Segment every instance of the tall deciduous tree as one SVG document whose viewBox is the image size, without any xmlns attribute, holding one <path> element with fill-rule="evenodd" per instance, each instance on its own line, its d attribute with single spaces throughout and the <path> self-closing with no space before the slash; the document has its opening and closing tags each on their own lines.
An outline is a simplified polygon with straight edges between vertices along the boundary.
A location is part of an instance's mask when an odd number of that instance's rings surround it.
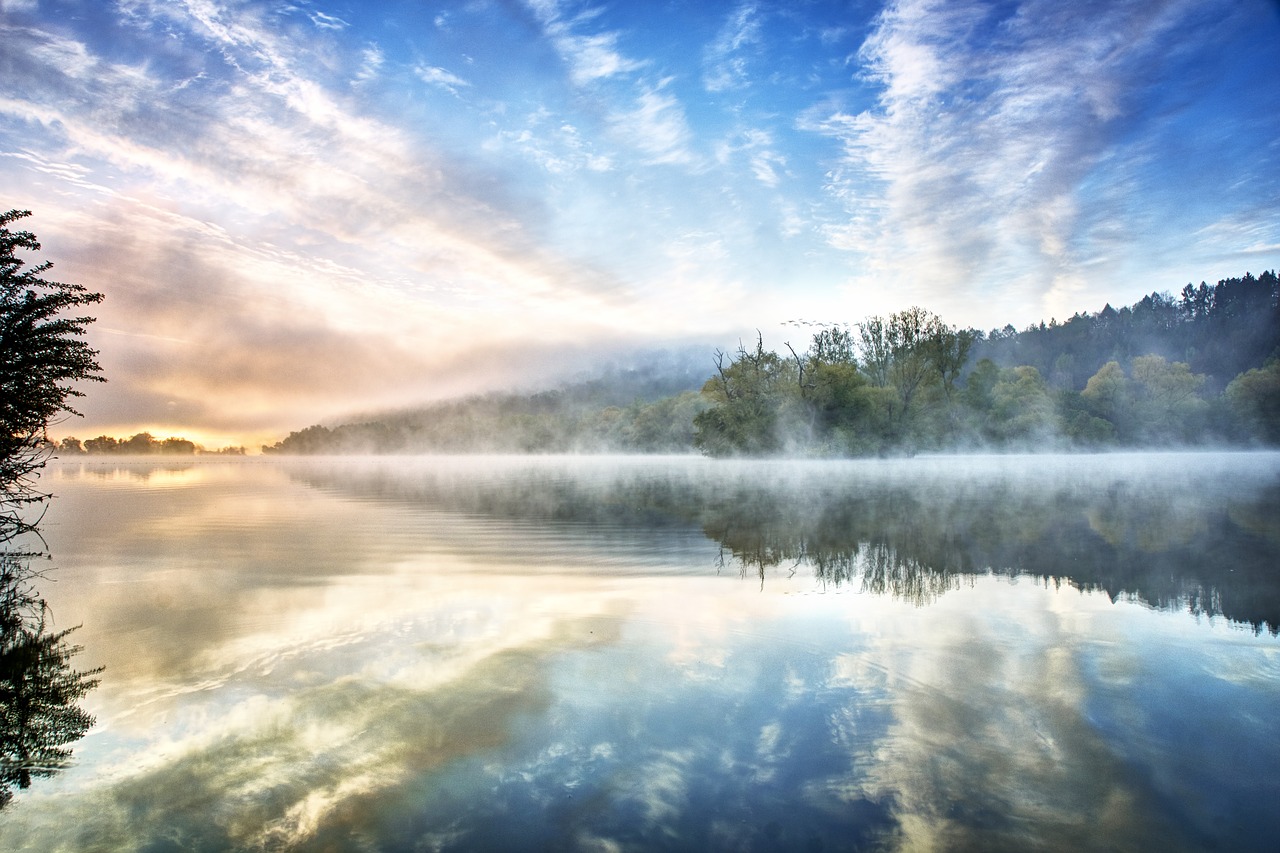
<svg viewBox="0 0 1280 853">
<path fill-rule="evenodd" d="M 784 400 L 798 391 L 797 372 L 794 363 L 771 351 L 764 350 L 759 334 L 754 349 L 748 349 L 740 343 L 737 354 L 715 353 L 716 375 L 707 381 L 702 393 L 713 402 L 713 407 L 695 416 L 695 446 L 712 456 L 751 455 L 766 455 L 778 452 L 785 445 L 787 428 Z"/>
<path fill-rule="evenodd" d="M 876 387 L 890 389 L 895 393 L 881 397 L 885 403 L 886 433 L 896 439 L 904 437 L 910 429 L 919 392 L 932 385 L 939 385 L 950 405 L 956 383 L 967 360 L 973 337 L 970 333 L 957 331 L 948 326 L 936 315 L 920 307 L 913 307 L 884 317 L 871 317 L 858 325 L 860 350 L 863 369 Z"/>
</svg>

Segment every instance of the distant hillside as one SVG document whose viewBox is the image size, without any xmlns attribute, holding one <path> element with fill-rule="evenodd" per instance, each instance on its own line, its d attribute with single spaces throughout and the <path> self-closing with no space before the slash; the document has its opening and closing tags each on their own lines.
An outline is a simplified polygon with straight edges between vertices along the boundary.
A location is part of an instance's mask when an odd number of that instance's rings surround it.
<svg viewBox="0 0 1280 853">
<path fill-rule="evenodd" d="M 1135 357 L 1154 354 L 1171 361 L 1187 363 L 1191 372 L 1206 376 L 1206 391 L 1219 394 L 1238 374 L 1262 365 L 1267 359 L 1280 354 L 1280 281 L 1272 270 L 1255 277 L 1251 275 L 1221 280 L 1216 285 L 1188 284 L 1176 295 L 1154 292 L 1132 306 L 1117 310 L 1108 305 L 1096 314 L 1079 313 L 1064 322 L 1041 323 L 1017 333 L 1012 326 L 994 330 L 975 341 L 969 358 L 972 366 L 987 357 L 1002 367 L 1033 365 L 1052 386 L 1080 390 L 1094 373 L 1110 360 L 1126 365 Z"/>
<path fill-rule="evenodd" d="M 985 332 L 952 328 L 921 307 L 851 324 L 835 323 L 815 334 L 807 351 L 768 352 L 761 341 L 732 353 L 687 349 L 604 366 L 597 374 L 549 391 L 482 395 L 329 426 L 309 426 L 262 451 L 281 454 L 460 452 L 695 452 L 717 455 L 855 455 L 961 449 L 1061 449 L 1118 446 L 1187 446 L 1207 443 L 1280 444 L 1280 279 L 1270 272 L 1182 288 L 1178 296 L 1155 292 L 1131 306 L 1076 314 L 1065 321 Z"/>
<path fill-rule="evenodd" d="M 566 383 L 559 388 L 527 393 L 490 393 L 379 415 L 330 427 L 317 425 L 293 433 L 277 444 L 263 447 L 264 453 L 309 454 L 439 452 L 688 452 L 692 449 L 693 417 L 707 405 L 697 393 L 706 380 L 711 360 L 706 349 L 687 348 L 645 353 L 605 364 L 596 374 Z"/>
</svg>

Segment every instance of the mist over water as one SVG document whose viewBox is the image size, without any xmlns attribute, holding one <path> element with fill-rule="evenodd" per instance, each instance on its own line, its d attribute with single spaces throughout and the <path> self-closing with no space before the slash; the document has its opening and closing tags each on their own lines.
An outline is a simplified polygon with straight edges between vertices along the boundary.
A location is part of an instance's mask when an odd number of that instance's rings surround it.
<svg viewBox="0 0 1280 853">
<path fill-rule="evenodd" d="M 1034 849 L 1266 849 L 1280 831 L 1270 722 L 1280 699 L 1276 630 L 1280 620 L 1280 453 L 1168 453 L 785 462 L 668 457 L 479 457 L 249 459 L 130 463 L 96 458 L 49 469 L 55 501 L 44 526 L 59 568 L 49 601 L 61 624 L 83 623 L 84 666 L 106 666 L 90 703 L 99 723 L 77 750 L 77 766 L 21 795 L 0 822 L 4 849 L 138 849 L 163 843 L 206 849 Z"/>
</svg>

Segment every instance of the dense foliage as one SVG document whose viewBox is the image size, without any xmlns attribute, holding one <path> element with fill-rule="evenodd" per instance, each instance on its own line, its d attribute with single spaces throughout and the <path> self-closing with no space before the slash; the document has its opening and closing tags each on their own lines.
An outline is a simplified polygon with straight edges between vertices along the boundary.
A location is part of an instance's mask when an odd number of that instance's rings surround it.
<svg viewBox="0 0 1280 853">
<path fill-rule="evenodd" d="M 1108 305 L 1096 314 L 1077 314 L 1062 324 L 1054 320 L 1017 332 L 1010 326 L 993 331 L 974 344 L 974 361 L 989 358 L 1002 366 L 1027 365 L 1035 367 L 1054 387 L 1079 389 L 1108 360 L 1127 366 L 1137 356 L 1153 354 L 1172 362 L 1185 362 L 1193 373 L 1207 376 L 1206 393 L 1217 394 L 1239 373 L 1262 366 L 1280 347 L 1279 281 L 1273 271 L 1259 275 L 1225 279 L 1215 284 L 1185 285 L 1178 296 L 1154 292 L 1133 305 L 1117 310 Z"/>
<path fill-rule="evenodd" d="M 81 380 L 102 381 L 95 351 L 80 337 L 94 318 L 67 314 L 103 300 L 102 294 L 88 291 L 84 286 L 50 281 L 42 277 L 53 265 L 47 261 L 30 266 L 16 253 L 20 250 L 38 251 L 41 245 L 30 231 L 11 230 L 9 226 L 31 212 L 12 210 L 0 215 L 0 389 L 0 477 L 5 511 L 12 512 L 15 505 L 42 499 L 41 495 L 31 490 L 27 477 L 44 464 L 47 428 L 60 413 L 75 413 L 68 402 L 82 393 L 74 385 Z"/>
<path fill-rule="evenodd" d="M 954 449 L 1061 449 L 1111 446 L 1183 446 L 1207 443 L 1273 444 L 1280 440 L 1280 281 L 1273 272 L 1184 289 L 1180 300 L 1156 293 L 1119 312 L 1107 306 L 1096 315 L 1078 314 L 1063 325 L 1053 321 L 1017 333 L 1010 327 L 989 333 L 953 329 L 922 308 L 864 320 L 851 331 L 838 325 L 818 332 L 806 353 L 785 358 L 756 345 L 716 359 L 717 372 L 703 390 L 716 404 L 697 418 L 696 446 L 710 455 L 756 455 L 785 452 L 812 455 L 838 455 Z"/>
</svg>

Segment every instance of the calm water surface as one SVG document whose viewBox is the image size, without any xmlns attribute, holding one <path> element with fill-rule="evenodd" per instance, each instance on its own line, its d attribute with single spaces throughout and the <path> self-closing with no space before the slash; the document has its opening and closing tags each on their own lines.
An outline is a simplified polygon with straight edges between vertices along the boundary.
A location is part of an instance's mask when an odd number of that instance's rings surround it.
<svg viewBox="0 0 1280 853">
<path fill-rule="evenodd" d="M 150 850 L 1276 850 L 1280 833 L 1280 454 L 1170 454 L 787 463 L 686 459 L 444 458 L 55 463 L 43 481 L 57 496 L 42 526 L 56 568 L 41 584 L 57 628 L 79 625 L 80 668 L 104 666 L 101 684 L 83 703 L 99 722 L 75 748 L 75 766 L 22 792 L 0 814 L 0 850 Z"/>
</svg>

